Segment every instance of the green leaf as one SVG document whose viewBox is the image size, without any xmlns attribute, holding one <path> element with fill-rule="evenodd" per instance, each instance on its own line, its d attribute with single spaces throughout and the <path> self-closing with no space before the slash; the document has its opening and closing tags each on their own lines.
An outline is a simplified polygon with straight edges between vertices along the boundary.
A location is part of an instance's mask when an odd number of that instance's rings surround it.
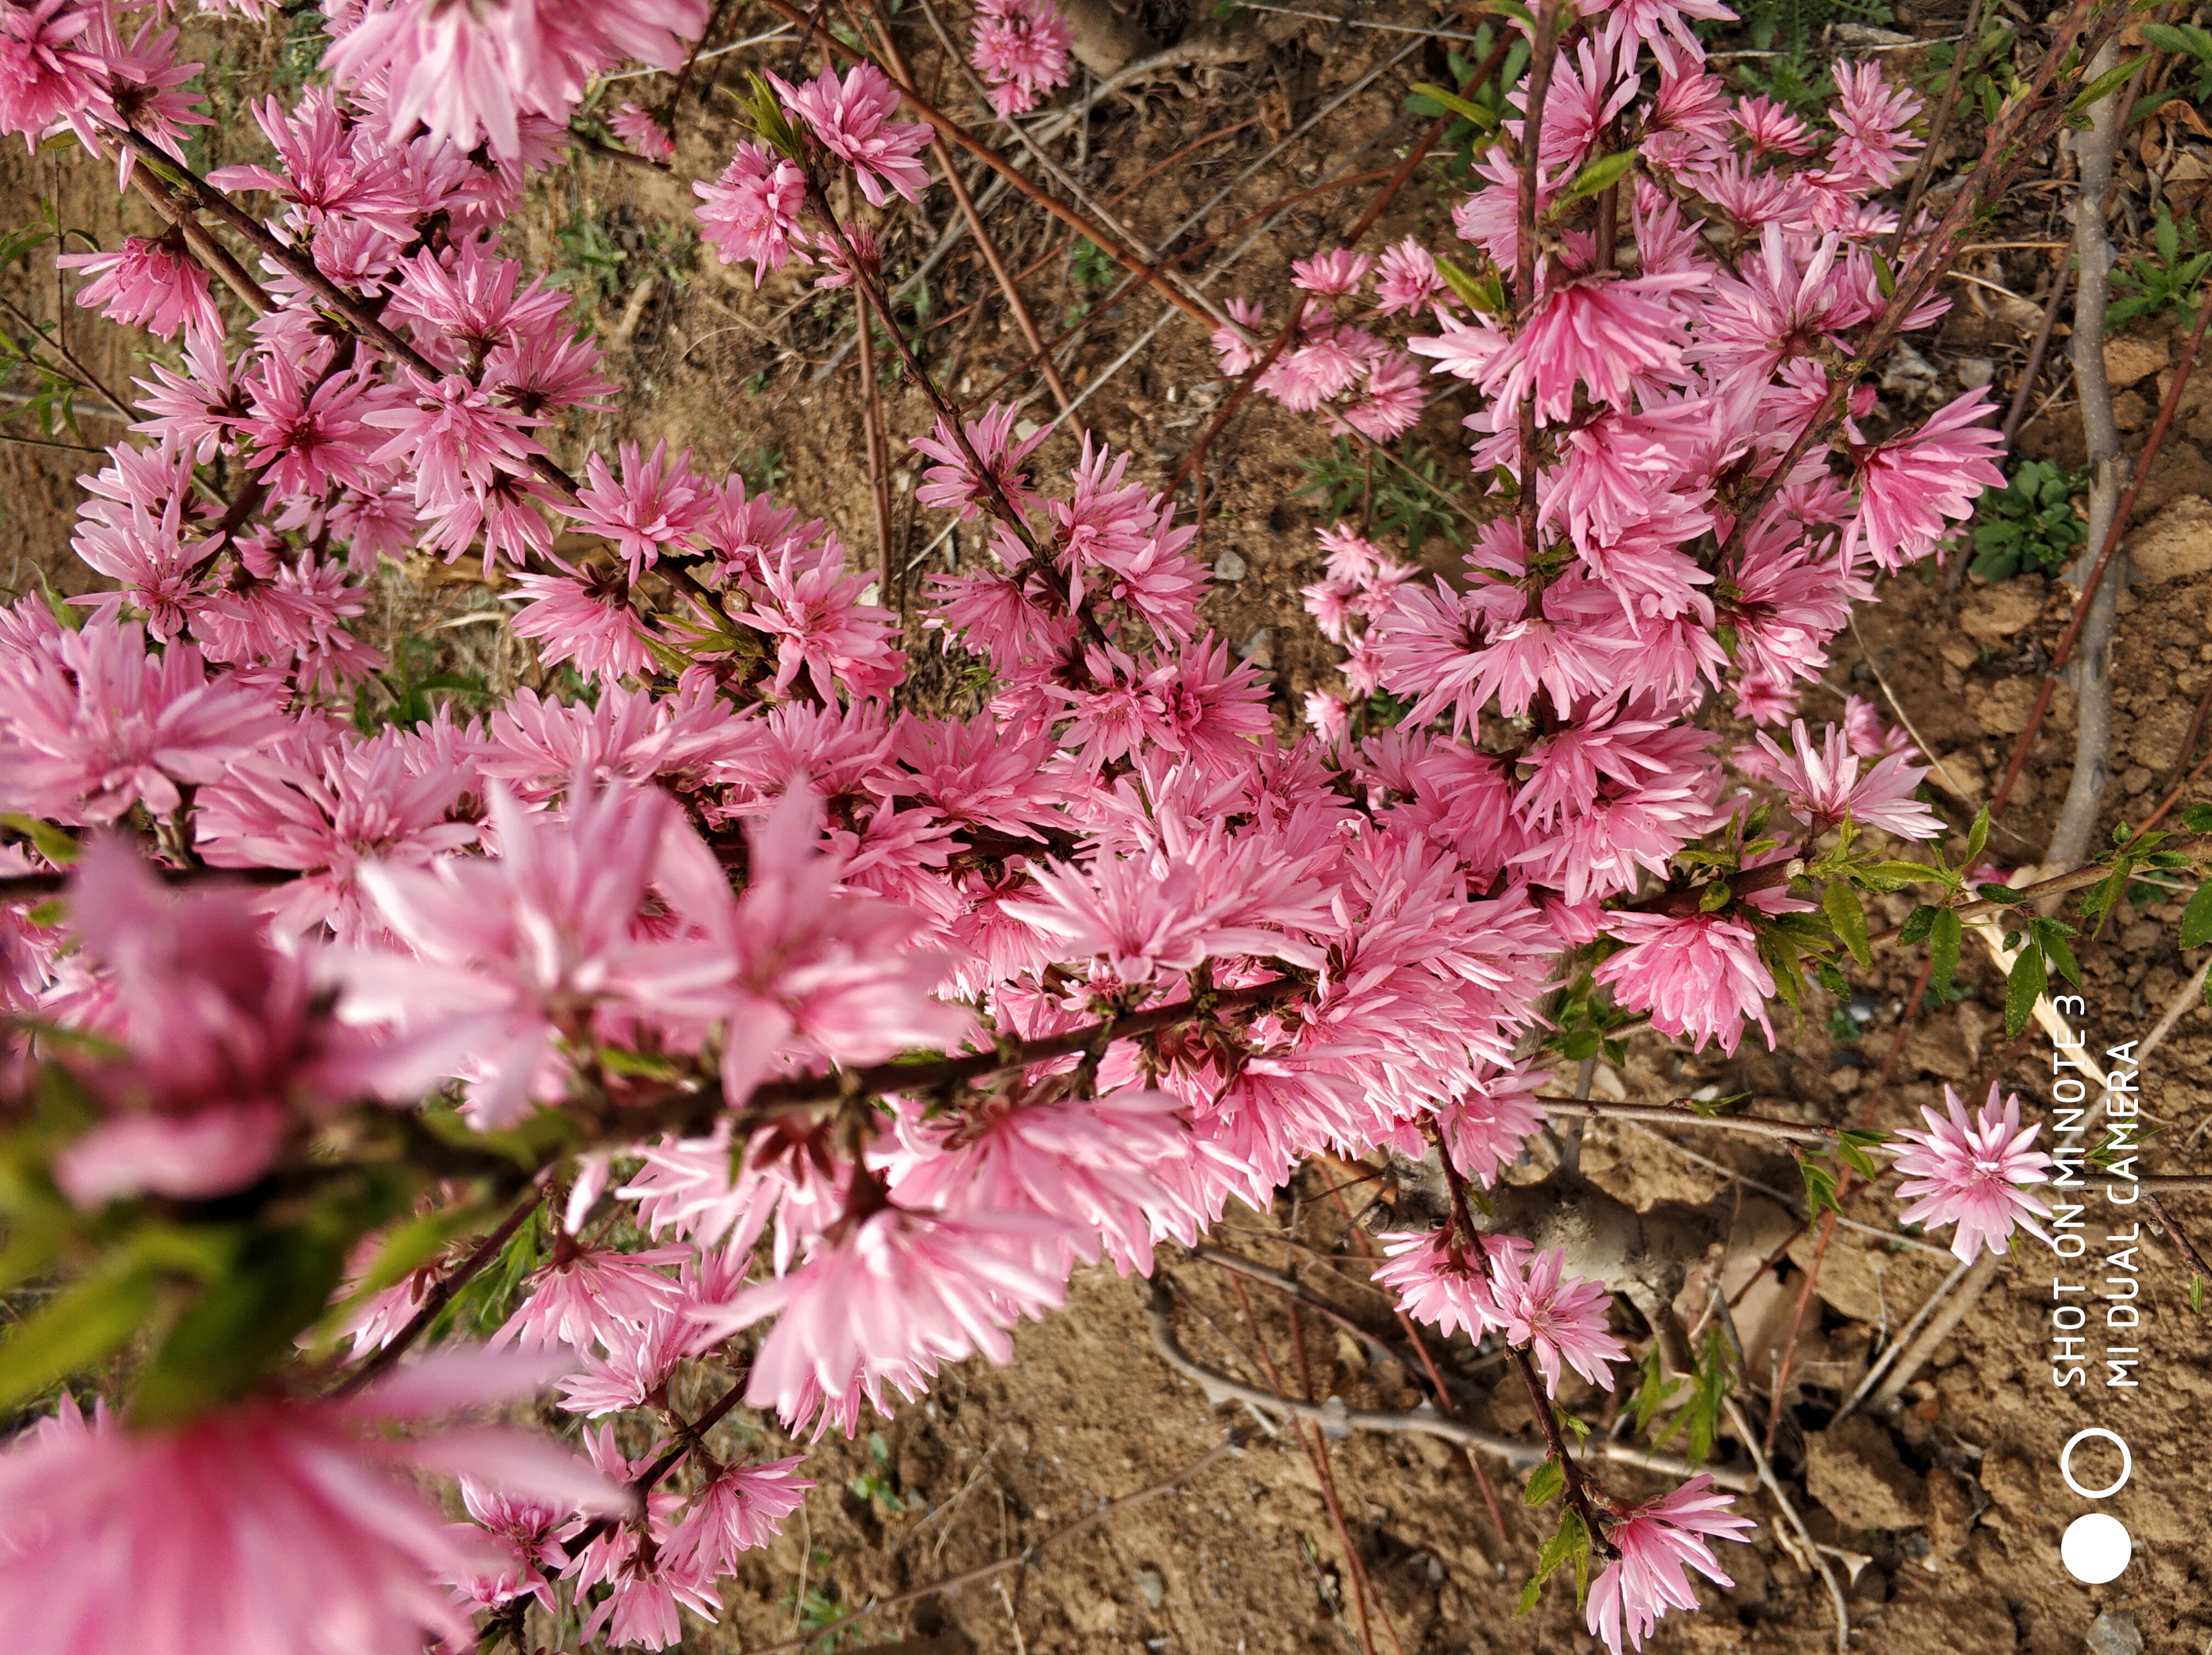
<svg viewBox="0 0 2212 1655">
<path fill-rule="evenodd" d="M 1887 301 L 1895 296 L 1897 284 L 1895 273 L 1887 259 L 1877 250 L 1874 254 L 1875 277 L 1879 295 Z"/>
<path fill-rule="evenodd" d="M 2188 1303 L 2192 1314 L 2203 1315 L 2204 1303 L 2204 1291 L 2202 1278 L 2192 1275 L 2188 1292 Z"/>
<path fill-rule="evenodd" d="M 31 840 L 43 858 L 60 867 L 72 867 L 82 850 L 78 840 L 61 828 L 42 819 L 18 812 L 0 813 L 0 824 Z"/>
<path fill-rule="evenodd" d="M 1845 882 L 1838 879 L 1828 885 L 1822 899 L 1823 909 L 1838 937 L 1863 969 L 1873 964 L 1864 912 L 1857 893 Z"/>
<path fill-rule="evenodd" d="M 1568 198 L 1582 198 L 1597 193 L 1618 182 L 1633 167 L 1637 157 L 1635 150 L 1629 150 L 1601 156 L 1586 164 L 1577 175 L 1567 192 Z"/>
<path fill-rule="evenodd" d="M 2144 58 L 2136 58 L 2110 70 L 2091 83 L 2075 97 L 2069 106 L 2069 114 L 2078 115 L 2087 111 L 2106 96 L 2119 89 L 2148 59 Z"/>
<path fill-rule="evenodd" d="M 1642 1378 L 1634 1403 L 1633 1429 L 1637 1434 L 1643 1434 L 1659 1409 L 1680 1387 L 1680 1380 L 1662 1378 L 1660 1350 L 1656 1340 L 1642 1366 Z"/>
<path fill-rule="evenodd" d="M 2148 22 L 2142 25 L 2140 32 L 2145 43 L 2164 51 L 2192 56 L 2208 64 L 2212 64 L 2212 34 L 2200 27 Z"/>
<path fill-rule="evenodd" d="M 2179 935 L 2180 946 L 2185 948 L 2195 948 L 2212 940 L 2212 879 L 2200 884 L 2190 900 L 2180 922 Z"/>
<path fill-rule="evenodd" d="M 1565 1473 L 1556 1459 L 1547 1459 L 1530 1476 L 1523 1490 L 1524 1503 L 1531 1508 L 1541 1507 L 1563 1493 L 1565 1487 Z"/>
<path fill-rule="evenodd" d="M 2016 1037 L 2026 1028 L 2033 1013 L 2034 1006 L 2047 988 L 2047 966 L 2041 949 L 2032 940 L 2021 952 L 2008 977 L 2005 1009 L 2005 1026 L 2008 1037 Z"/>
<path fill-rule="evenodd" d="M 1954 910 L 1940 910 L 1931 924 L 1929 935 L 1931 958 L 1930 989 L 1940 997 L 1948 992 L 1959 963 L 1963 934 L 1963 924 Z"/>
<path fill-rule="evenodd" d="M 142 1261 L 126 1257 L 112 1262 L 69 1288 L 21 1324 L 0 1345 L 0 1409 L 11 1409 L 61 1380 L 100 1360 L 129 1339 L 152 1312 L 160 1285 L 160 1274 Z"/>
<path fill-rule="evenodd" d="M 342 1277 L 347 1249 L 334 1238 L 299 1226 L 258 1232 L 249 1238 L 234 1270 L 209 1287 L 173 1325 L 141 1376 L 132 1409 L 134 1417 L 149 1423 L 173 1422 L 244 1394 L 273 1364 L 291 1352 L 295 1336 L 316 1321 Z"/>
<path fill-rule="evenodd" d="M 1905 946 L 1915 946 L 1928 938 L 1940 910 L 1933 904 L 1920 904 L 1915 908 L 1899 928 L 1899 941 Z"/>
<path fill-rule="evenodd" d="M 1799 1165 L 1807 1197 L 1809 1219 L 1824 1211 L 1841 1212 L 1838 1194 L 1838 1178 L 1815 1159 L 1808 1158 L 1800 1160 Z"/>
<path fill-rule="evenodd" d="M 2192 833 L 2212 833 L 2212 804 L 2200 803 L 2185 806 L 2181 813 L 2184 829 Z"/>
<path fill-rule="evenodd" d="M 1437 106 L 1438 113 L 1449 111 L 1473 122 L 1480 129 L 1486 131 L 1495 130 L 1498 120 L 1494 113 L 1434 83 L 1417 82 L 1411 87 L 1412 92 Z"/>
<path fill-rule="evenodd" d="M 1985 804 L 1978 812 L 1968 831 L 1964 860 L 1966 866 L 1962 871 L 1971 872 L 1972 864 L 1982 854 L 1989 837 L 1991 824 L 1990 809 Z"/>
<path fill-rule="evenodd" d="M 2016 907 L 2026 900 L 2019 891 L 2005 885 L 1991 882 L 1981 882 L 1975 886 L 1978 896 L 1983 900 L 2001 907 Z"/>
<path fill-rule="evenodd" d="M 1482 313 L 1502 314 L 1507 308 L 1502 283 L 1494 273 L 1477 279 L 1449 259 L 1438 255 L 1435 260 L 1439 271 L 1455 295 L 1472 308 Z"/>
</svg>

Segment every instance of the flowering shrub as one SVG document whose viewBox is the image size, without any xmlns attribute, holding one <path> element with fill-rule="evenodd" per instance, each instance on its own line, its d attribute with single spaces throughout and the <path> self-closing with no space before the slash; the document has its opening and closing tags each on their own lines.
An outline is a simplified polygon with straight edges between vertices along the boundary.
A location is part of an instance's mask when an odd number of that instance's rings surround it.
<svg viewBox="0 0 2212 1655">
<path fill-rule="evenodd" d="M 1541 1125 L 1550 1062 L 1592 1056 L 1634 1023 L 1725 1051 L 1866 945 L 1857 893 L 1966 875 L 1881 861 L 1861 836 L 1936 837 L 1917 766 L 1864 708 L 1816 735 L 1790 715 L 1874 574 L 1929 557 L 1996 474 L 1981 392 L 1880 441 L 1857 371 L 1941 308 L 1926 295 L 1954 225 L 1908 225 L 1904 275 L 1884 250 L 1917 101 L 1871 68 L 1844 69 L 1828 135 L 1706 73 L 1685 5 L 1554 6 L 1453 220 L 1462 245 L 1316 251 L 1272 344 L 1258 302 L 1231 301 L 1215 336 L 1225 371 L 1369 442 L 1409 429 L 1440 373 L 1468 385 L 1474 472 L 1495 497 L 1454 581 L 1336 530 L 1308 607 L 1344 652 L 1344 686 L 1279 728 L 1258 673 L 1206 630 L 1194 526 L 1087 435 L 1064 481 L 1043 478 L 1007 406 L 966 418 L 908 361 L 937 408 L 919 502 L 989 526 L 987 567 L 932 577 L 930 627 L 988 678 L 985 710 L 963 721 L 902 709 L 901 630 L 829 527 L 660 446 L 556 458 L 552 423 L 616 393 L 560 292 L 513 256 L 501 228 L 596 76 L 626 58 L 675 70 L 708 24 L 704 0 L 332 6 L 326 83 L 254 110 L 276 162 L 192 177 L 180 141 L 200 115 L 162 7 L 0 0 L 0 127 L 111 155 L 175 228 L 82 260 L 77 302 L 182 344 L 138 383 L 145 417 L 86 484 L 76 551 L 108 583 L 88 599 L 0 610 L 0 898 L 9 1271 L 74 1282 L 0 1348 L 0 1400 L 17 1406 L 137 1341 L 121 1410 L 62 1409 L 0 1458 L 0 1603 L 34 1648 L 406 1650 L 561 1603 L 610 1646 L 668 1646 L 801 1499 L 796 1459 L 725 1463 L 701 1433 L 741 1400 L 796 1433 L 848 1432 L 1060 1304 L 1078 1262 L 1139 1272 L 1320 1152 L 1434 1158 L 1455 1197 L 1444 1227 L 1393 1237 L 1381 1280 L 1420 1321 L 1510 1349 L 1547 1433 L 1597 1636 L 1635 1645 L 1749 1525 L 1704 1476 L 1638 1505 L 1606 1492 L 1559 1437 L 1550 1405 L 1567 1372 L 1608 1390 L 1631 1357 L 1608 1290 L 1477 1211 Z M 890 319 L 874 237 L 838 216 L 840 177 L 876 206 L 920 198 L 931 128 L 866 59 L 753 85 L 754 138 L 698 194 L 698 222 L 724 261 L 800 269 Z M 416 551 L 477 563 L 544 663 L 586 687 L 364 734 L 339 714 L 382 658 L 352 631 L 378 563 Z M 2032 1220 L 2041 1159 L 1996 1104 L 1907 1135 L 1915 1217 L 1959 1226 L 1962 1256 Z M 1066 82 L 1066 29 L 1048 3 L 979 6 L 973 50 L 1006 113 Z M 556 1384 L 587 1453 L 464 1424 L 397 1441 L 371 1433 Z M 493 1262 L 520 1283 L 484 1344 L 421 1351 Z M 689 1364 L 739 1373 L 711 1418 L 677 1416 L 669 1385 Z M 388 1467 L 460 1476 L 471 1527 L 447 1526 Z M 611 129 L 654 162 L 671 153 L 663 117 L 629 106 Z M 58 1555 L 130 1559 L 49 1596 Z M 1703 717 L 1719 705 L 1763 731 L 1730 752 Z M 653 1434 L 637 1460 L 616 1445 L 616 1415 Z"/>
</svg>

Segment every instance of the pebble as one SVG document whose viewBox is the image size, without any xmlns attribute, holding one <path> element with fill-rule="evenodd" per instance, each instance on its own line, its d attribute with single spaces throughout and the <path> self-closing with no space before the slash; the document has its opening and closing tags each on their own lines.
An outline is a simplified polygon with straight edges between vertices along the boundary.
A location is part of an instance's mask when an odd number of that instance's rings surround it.
<svg viewBox="0 0 2212 1655">
<path fill-rule="evenodd" d="M 2108 1609 L 2100 1613 L 2090 1625 L 2086 1640 L 2088 1655 L 2144 1655 L 2145 1639 L 2130 1615 Z"/>
<path fill-rule="evenodd" d="M 1247 639 L 1238 651 L 1239 658 L 1262 670 L 1272 668 L 1271 629 L 1261 628 Z"/>
<path fill-rule="evenodd" d="M 1218 559 L 1213 567 L 1213 573 L 1218 579 L 1228 582 L 1242 581 L 1248 571 L 1247 564 L 1239 554 L 1231 550 L 1224 551 Z"/>
<path fill-rule="evenodd" d="M 1152 1610 L 1159 1610 L 1164 1603 L 1166 1584 L 1164 1575 L 1157 1567 L 1148 1565 L 1137 1568 L 1134 1576 L 1136 1586 L 1146 1606 Z M 2136 1647 L 2140 1651 L 2140 1638 Z"/>
<path fill-rule="evenodd" d="M 1036 434 L 1040 428 L 1035 421 L 1025 418 L 1015 422 L 1014 433 L 1018 440 L 1025 441 Z"/>
<path fill-rule="evenodd" d="M 1972 357 L 1960 360 L 1956 366 L 1960 384 L 1969 390 L 1987 386 L 1994 381 L 1995 364 L 1990 358 Z"/>
</svg>

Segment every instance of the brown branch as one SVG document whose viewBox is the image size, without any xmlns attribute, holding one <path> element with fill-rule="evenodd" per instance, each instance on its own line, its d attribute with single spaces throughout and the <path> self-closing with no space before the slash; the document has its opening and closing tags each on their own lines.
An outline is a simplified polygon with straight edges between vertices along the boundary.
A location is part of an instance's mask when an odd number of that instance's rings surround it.
<svg viewBox="0 0 2212 1655">
<path fill-rule="evenodd" d="M 1146 262 L 1109 233 L 1023 175 L 1004 155 L 970 136 L 960 125 L 909 91 L 904 95 L 914 112 L 943 137 L 999 173 L 1017 192 L 1089 240 L 1157 290 L 1175 307 L 1211 329 L 1219 319 L 1173 283 L 1158 266 Z M 811 34 L 824 51 L 855 65 L 867 61 L 865 56 L 830 33 L 816 20 L 786 0 L 765 0 L 770 9 Z"/>
<path fill-rule="evenodd" d="M 957 168 L 941 136 L 932 135 L 932 153 L 978 248 L 998 283 L 1019 329 L 1033 352 L 1042 353 L 1040 368 L 1058 408 L 1065 411 L 1073 400 L 1051 356 L 1045 350 L 1037 325 Z M 913 75 L 876 0 L 860 0 L 867 13 L 894 82 L 911 99 L 917 97 Z"/>
<path fill-rule="evenodd" d="M 2057 317 L 2069 287 L 2071 275 L 2070 261 L 2062 260 L 2057 267 L 2042 317 L 2002 429 L 2003 443 L 2008 452 L 2012 449 L 2023 421 L 2055 328 Z"/>
</svg>

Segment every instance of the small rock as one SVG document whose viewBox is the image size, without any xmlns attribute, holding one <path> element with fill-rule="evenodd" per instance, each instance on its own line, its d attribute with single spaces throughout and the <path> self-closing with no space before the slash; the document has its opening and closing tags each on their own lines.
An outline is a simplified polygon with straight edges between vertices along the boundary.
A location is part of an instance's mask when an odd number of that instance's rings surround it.
<svg viewBox="0 0 2212 1655">
<path fill-rule="evenodd" d="M 2106 1609 L 2092 1622 L 2085 1640 L 2088 1655 L 2142 1655 L 2146 1646 L 2144 1639 L 2133 1617 L 2126 1613 Z"/>
<path fill-rule="evenodd" d="M 2150 406 L 2138 392 L 2130 390 L 2120 393 L 2112 399 L 2112 410 L 2115 426 L 2120 432 L 2130 433 L 2141 429 L 2148 422 L 2151 412 Z"/>
<path fill-rule="evenodd" d="M 1272 667 L 1271 642 L 1272 635 L 1270 629 L 1261 628 L 1255 632 L 1238 649 L 1239 657 L 1263 671 Z"/>
<path fill-rule="evenodd" d="M 1926 1485 L 1903 1464 L 1887 1433 L 1869 1419 L 1856 1415 L 1806 1439 L 1807 1487 L 1812 1495 L 1848 1529 L 1900 1530 L 1918 1526 L 1925 1518 Z"/>
<path fill-rule="evenodd" d="M 2002 679 L 1990 684 L 1972 683 L 1965 692 L 1968 711 L 1981 731 L 1987 735 L 2016 735 L 2024 731 L 2039 688 L 2034 681 L 2024 677 Z"/>
<path fill-rule="evenodd" d="M 1213 566 L 1213 573 L 1218 579 L 1226 582 L 1237 582 L 1245 578 L 1248 569 L 1245 560 L 1233 550 L 1223 551 Z"/>
<path fill-rule="evenodd" d="M 2102 349 L 2108 386 L 2115 392 L 2152 375 L 2168 365 L 2169 353 L 2164 338 L 2130 337 L 2107 338 Z"/>
<path fill-rule="evenodd" d="M 1963 358 L 1956 366 L 1960 384 L 1970 390 L 1987 386 L 1993 382 L 1995 372 L 1995 363 L 1988 357 Z"/>
<path fill-rule="evenodd" d="M 1147 1608 L 1157 1611 L 1163 1607 L 1166 1592 L 1166 1581 L 1161 1571 L 1149 1564 L 1136 1569 L 1134 1577 L 1137 1588 Z"/>
<path fill-rule="evenodd" d="M 1938 654 L 1949 666 L 1962 672 L 1978 664 L 1982 653 L 1981 647 L 1966 637 L 1953 635 L 1945 636 L 1938 645 Z"/>
<path fill-rule="evenodd" d="M 1015 422 L 1014 433 L 1018 440 L 1025 441 L 1036 434 L 1040 428 L 1035 421 L 1024 418 Z"/>
<path fill-rule="evenodd" d="M 1900 341 L 1895 347 L 1879 386 L 1883 392 L 1912 402 L 1922 400 L 1936 391 L 1938 378 L 1935 369 L 1910 344 Z"/>
<path fill-rule="evenodd" d="M 2004 644 L 2035 620 L 2042 609 L 2044 594 L 2042 581 L 2014 579 L 1970 591 L 1960 605 L 1960 628 L 1977 642 L 1994 645 Z"/>
<path fill-rule="evenodd" d="M 2127 538 L 2126 549 L 2130 563 L 2146 581 L 2160 582 L 2212 570 L 2212 501 L 2191 495 L 2174 501 L 2142 529 Z"/>
<path fill-rule="evenodd" d="M 1981 800 L 1988 785 L 1978 760 L 1971 753 L 1958 750 L 1937 759 L 1929 776 L 1929 780 L 1962 801 L 1972 803 Z"/>
</svg>

